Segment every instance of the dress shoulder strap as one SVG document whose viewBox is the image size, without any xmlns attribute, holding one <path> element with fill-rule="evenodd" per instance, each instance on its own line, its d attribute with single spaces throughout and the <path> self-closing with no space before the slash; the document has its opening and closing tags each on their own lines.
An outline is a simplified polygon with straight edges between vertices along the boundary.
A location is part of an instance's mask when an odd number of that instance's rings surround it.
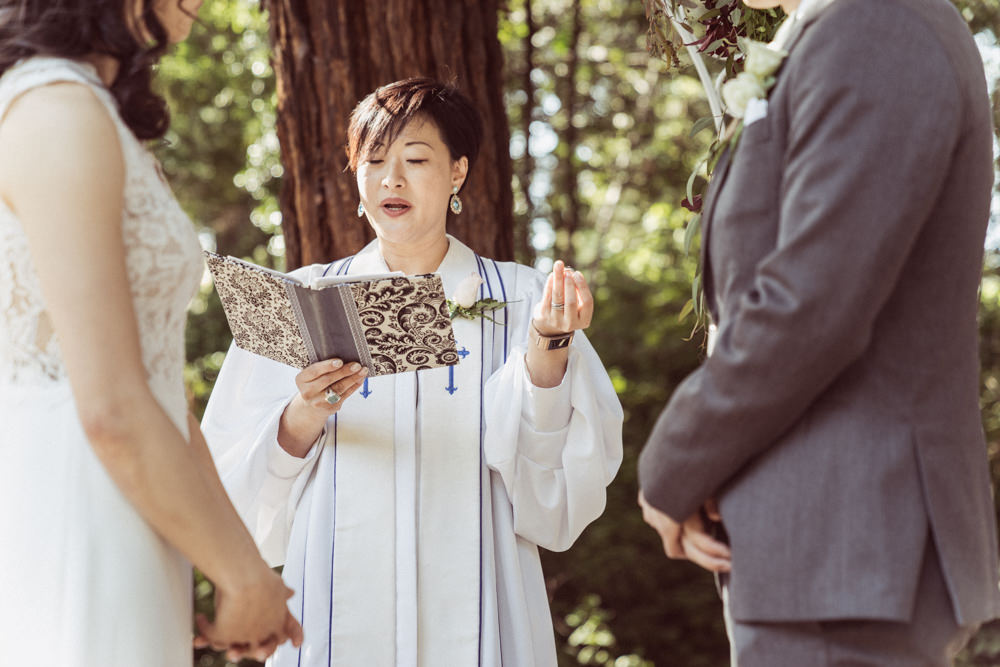
<svg viewBox="0 0 1000 667">
<path fill-rule="evenodd" d="M 71 82 L 84 84 L 93 88 L 99 99 L 107 105 L 117 124 L 118 120 L 117 109 L 113 99 L 92 65 L 70 59 L 54 57 L 32 57 L 19 62 L 5 72 L 0 79 L 0 121 L 2 121 L 11 104 L 20 96 L 32 89 L 54 83 Z"/>
</svg>

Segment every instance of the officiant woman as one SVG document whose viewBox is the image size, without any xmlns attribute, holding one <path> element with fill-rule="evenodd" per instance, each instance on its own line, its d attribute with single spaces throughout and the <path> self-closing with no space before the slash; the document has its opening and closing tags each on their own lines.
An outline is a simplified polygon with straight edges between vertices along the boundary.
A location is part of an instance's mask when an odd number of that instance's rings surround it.
<svg viewBox="0 0 1000 667">
<path fill-rule="evenodd" d="M 318 275 L 358 275 L 398 271 L 408 274 L 439 273 L 449 296 L 463 285 L 465 303 L 488 297 L 508 303 L 485 318 L 455 319 L 453 325 L 461 361 L 457 366 L 368 378 L 357 364 L 331 359 L 297 370 L 231 347 L 202 423 L 224 483 L 267 558 L 284 566 L 284 580 L 298 592 L 290 604 L 304 626 L 305 644 L 275 653 L 273 665 L 506 665 L 555 667 L 556 651 L 538 549 L 566 550 L 605 507 L 605 490 L 620 464 L 622 411 L 609 378 L 582 330 L 592 321 L 593 301 L 584 276 L 557 263 L 548 277 L 530 267 L 484 258 L 445 232 L 448 216 L 461 214 L 460 193 L 479 151 L 483 130 L 477 110 L 457 88 L 427 79 L 408 79 L 383 86 L 364 99 L 352 113 L 348 142 L 349 163 L 358 180 L 359 208 L 378 238 L 354 256 L 294 271 L 301 280 Z"/>
</svg>

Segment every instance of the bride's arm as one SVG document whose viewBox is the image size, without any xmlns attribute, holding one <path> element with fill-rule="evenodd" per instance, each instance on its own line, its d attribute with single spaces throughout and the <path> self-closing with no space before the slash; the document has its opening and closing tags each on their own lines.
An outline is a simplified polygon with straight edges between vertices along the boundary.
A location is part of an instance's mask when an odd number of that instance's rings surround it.
<svg viewBox="0 0 1000 667">
<path fill-rule="evenodd" d="M 31 90 L 14 103 L 0 128 L 0 193 L 23 225 L 49 315 L 58 340 L 81 422 L 95 453 L 121 491 L 150 525 L 183 553 L 225 592 L 229 605 L 219 624 L 217 637 L 227 643 L 251 643 L 254 647 L 268 636 L 286 638 L 286 588 L 260 558 L 252 540 L 220 488 L 201 473 L 195 453 L 154 398 L 147 383 L 127 275 L 121 227 L 125 173 L 117 132 L 104 106 L 84 85 L 61 84 Z"/>
</svg>

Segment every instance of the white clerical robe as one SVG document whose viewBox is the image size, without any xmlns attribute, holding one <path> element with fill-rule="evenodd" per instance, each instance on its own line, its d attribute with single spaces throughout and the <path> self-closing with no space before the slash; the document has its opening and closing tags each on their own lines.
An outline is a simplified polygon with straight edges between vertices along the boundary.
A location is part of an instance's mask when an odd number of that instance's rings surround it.
<svg viewBox="0 0 1000 667">
<path fill-rule="evenodd" d="M 296 592 L 289 605 L 304 627 L 305 641 L 300 650 L 284 644 L 269 662 L 274 667 L 441 666 L 556 667 L 555 642 L 537 547 L 565 551 L 605 507 L 605 489 L 621 465 L 623 413 L 609 378 L 587 338 L 579 331 L 571 346 L 566 376 L 560 386 L 544 390 L 531 385 L 524 359 L 532 307 L 541 298 L 545 276 L 530 267 L 482 258 L 451 236 L 449 249 L 438 270 L 448 295 L 472 272 L 484 278 L 479 296 L 511 302 L 488 319 L 453 321 L 460 362 L 457 366 L 372 378 L 346 401 L 304 459 L 290 456 L 276 442 L 279 417 L 296 391 L 294 369 L 231 347 L 201 423 L 225 486 L 269 563 L 284 564 L 283 578 Z M 375 241 L 355 256 L 326 265 L 312 265 L 293 272 L 300 280 L 321 274 L 362 275 L 388 271 Z"/>
</svg>

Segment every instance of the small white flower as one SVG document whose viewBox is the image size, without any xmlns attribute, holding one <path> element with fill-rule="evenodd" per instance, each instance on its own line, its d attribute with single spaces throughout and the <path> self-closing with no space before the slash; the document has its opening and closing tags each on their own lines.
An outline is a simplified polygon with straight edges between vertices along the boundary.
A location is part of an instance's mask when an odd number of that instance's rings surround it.
<svg viewBox="0 0 1000 667">
<path fill-rule="evenodd" d="M 742 72 L 735 78 L 724 83 L 721 90 L 722 96 L 729 112 L 733 116 L 741 119 L 745 116 L 746 107 L 750 100 L 757 98 L 764 99 L 766 95 L 766 90 L 756 76 L 748 72 Z"/>
<path fill-rule="evenodd" d="M 746 54 L 745 71 L 755 75 L 758 79 L 763 80 L 775 73 L 783 60 L 789 54 L 782 50 L 774 48 L 762 42 L 747 39 L 742 45 Z"/>
<path fill-rule="evenodd" d="M 470 308 L 476 304 L 479 287 L 483 282 L 482 278 L 476 273 L 471 273 L 461 281 L 455 290 L 452 297 L 452 301 L 462 308 Z"/>
</svg>

